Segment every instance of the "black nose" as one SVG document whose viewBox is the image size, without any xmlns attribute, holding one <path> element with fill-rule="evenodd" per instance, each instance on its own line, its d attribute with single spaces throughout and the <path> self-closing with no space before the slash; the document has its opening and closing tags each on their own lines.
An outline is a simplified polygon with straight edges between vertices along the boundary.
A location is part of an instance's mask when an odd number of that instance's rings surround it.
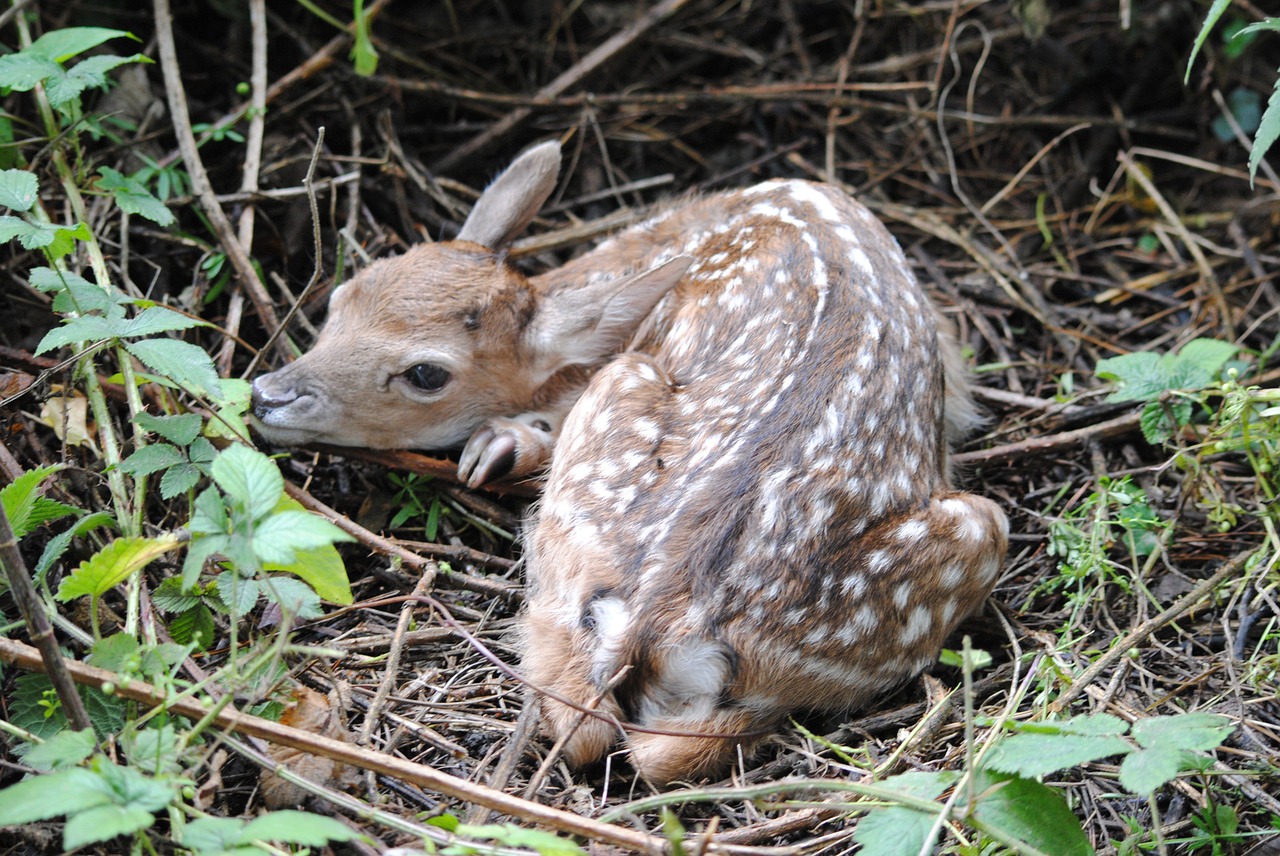
<svg viewBox="0 0 1280 856">
<path fill-rule="evenodd" d="M 273 375 L 268 374 L 258 377 L 253 381 L 251 389 L 251 405 L 254 415 L 261 418 L 271 410 L 285 406 L 295 401 L 298 397 L 296 389 L 290 384 L 286 384 L 279 388 L 272 382 Z"/>
</svg>

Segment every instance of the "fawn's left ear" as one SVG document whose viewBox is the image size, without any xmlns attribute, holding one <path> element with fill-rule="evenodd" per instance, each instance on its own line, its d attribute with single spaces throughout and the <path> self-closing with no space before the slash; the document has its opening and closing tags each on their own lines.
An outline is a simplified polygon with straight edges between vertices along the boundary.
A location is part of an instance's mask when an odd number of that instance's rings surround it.
<svg viewBox="0 0 1280 856">
<path fill-rule="evenodd" d="M 470 241 L 493 250 L 504 249 L 525 229 L 555 188 L 561 159 L 559 142 L 549 141 L 527 149 L 485 190 L 476 203 L 456 239 Z"/>
<path fill-rule="evenodd" d="M 691 257 L 681 256 L 637 274 L 598 282 L 576 283 L 552 289 L 543 295 L 538 310 L 527 331 L 525 340 L 539 371 L 548 377 L 556 371 L 569 365 L 590 365 L 621 349 L 663 296 L 679 283 L 693 262 Z"/>
</svg>

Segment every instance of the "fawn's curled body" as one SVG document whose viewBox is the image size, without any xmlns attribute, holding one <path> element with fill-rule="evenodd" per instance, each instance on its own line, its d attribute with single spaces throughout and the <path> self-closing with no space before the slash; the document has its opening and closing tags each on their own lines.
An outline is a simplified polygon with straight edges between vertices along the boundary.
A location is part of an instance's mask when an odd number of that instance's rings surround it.
<svg viewBox="0 0 1280 856">
<path fill-rule="evenodd" d="M 474 485 L 505 474 L 526 475 L 551 464 L 545 493 L 531 514 L 526 540 L 528 587 L 522 668 L 533 685 L 551 691 L 543 704 L 544 723 L 576 765 L 600 759 L 618 739 L 615 725 L 577 713 L 590 706 L 645 728 L 626 737 L 632 763 L 657 783 L 716 774 L 794 710 L 855 708 L 930 665 L 946 635 L 986 599 L 1006 552 L 1007 522 L 996 504 L 950 486 L 947 442 L 976 421 L 957 352 L 891 236 L 866 208 L 831 187 L 804 181 L 773 181 L 744 190 L 685 200 L 558 269 L 527 280 L 501 259 L 501 251 L 532 218 L 555 184 L 559 147 L 548 143 L 526 152 L 485 192 L 457 241 L 424 246 L 374 265 L 334 293 L 327 324 L 313 352 L 254 384 L 254 411 L 263 434 L 278 441 L 442 448 L 464 444 L 459 473 Z"/>
</svg>

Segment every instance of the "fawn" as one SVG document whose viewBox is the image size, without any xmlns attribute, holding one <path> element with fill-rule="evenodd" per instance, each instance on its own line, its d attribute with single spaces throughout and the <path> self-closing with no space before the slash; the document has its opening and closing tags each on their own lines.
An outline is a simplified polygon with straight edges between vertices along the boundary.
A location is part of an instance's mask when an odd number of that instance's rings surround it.
<svg viewBox="0 0 1280 856">
<path fill-rule="evenodd" d="M 862 705 L 928 667 L 957 622 L 980 607 L 993 585 L 1007 549 L 1007 520 L 998 505 L 950 486 L 947 443 L 977 423 L 957 349 L 890 234 L 864 206 L 826 185 L 791 179 L 680 201 L 559 268 L 527 279 L 503 260 L 503 250 L 531 220 L 555 186 L 561 156 L 557 143 L 527 149 L 484 193 L 454 241 L 416 246 L 401 257 L 379 261 L 333 292 L 328 320 L 312 352 L 253 383 L 253 411 L 264 436 L 276 442 L 462 449 L 458 473 L 471 484 L 549 469 L 544 495 L 531 511 L 525 545 L 528 587 L 523 629 L 523 673 L 544 698 L 542 720 L 574 766 L 598 760 L 618 741 L 619 721 L 643 727 L 626 735 L 632 765 L 654 784 L 718 774 L 797 709 L 841 711 Z"/>
</svg>

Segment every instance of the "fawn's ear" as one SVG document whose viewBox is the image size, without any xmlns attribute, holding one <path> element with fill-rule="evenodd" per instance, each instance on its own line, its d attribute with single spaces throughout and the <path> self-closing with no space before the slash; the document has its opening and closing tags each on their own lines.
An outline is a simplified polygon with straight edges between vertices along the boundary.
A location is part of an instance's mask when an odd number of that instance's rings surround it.
<svg viewBox="0 0 1280 856">
<path fill-rule="evenodd" d="M 531 221 L 555 187 L 561 159 L 559 142 L 549 141 L 528 149 L 518 156 L 507 169 L 496 178 L 478 199 L 457 237 L 496 250 L 504 249 Z"/>
<path fill-rule="evenodd" d="M 553 287 L 544 294 L 537 313 L 526 332 L 526 342 L 532 352 L 536 367 L 548 377 L 561 368 L 572 365 L 590 365 L 620 350 L 665 294 L 679 283 L 694 260 L 682 255 L 646 271 L 617 278 L 568 284 Z"/>
</svg>

